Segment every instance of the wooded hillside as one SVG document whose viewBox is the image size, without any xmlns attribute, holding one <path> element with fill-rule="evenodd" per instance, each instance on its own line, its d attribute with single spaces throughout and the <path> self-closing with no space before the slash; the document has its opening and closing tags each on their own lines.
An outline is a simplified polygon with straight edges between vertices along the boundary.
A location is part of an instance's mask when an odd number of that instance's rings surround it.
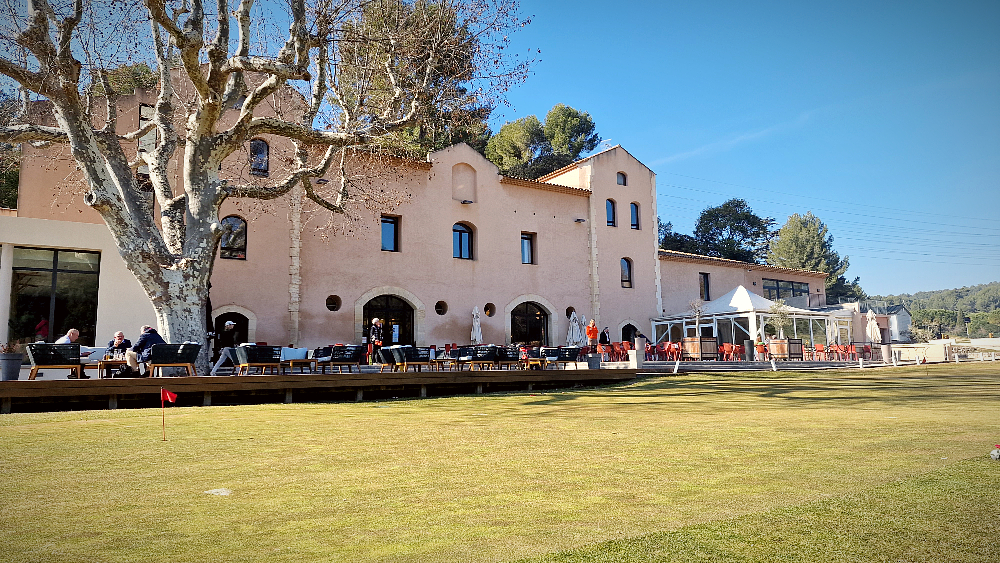
<svg viewBox="0 0 1000 563">
<path fill-rule="evenodd" d="M 953 289 L 919 292 L 912 294 L 907 294 L 880 296 L 872 296 L 872 299 L 883 300 L 890 304 L 897 304 L 904 303 L 911 311 L 923 309 L 940 309 L 954 311 L 958 309 L 967 312 L 988 312 L 1000 309 L 1000 281 Z"/>
</svg>

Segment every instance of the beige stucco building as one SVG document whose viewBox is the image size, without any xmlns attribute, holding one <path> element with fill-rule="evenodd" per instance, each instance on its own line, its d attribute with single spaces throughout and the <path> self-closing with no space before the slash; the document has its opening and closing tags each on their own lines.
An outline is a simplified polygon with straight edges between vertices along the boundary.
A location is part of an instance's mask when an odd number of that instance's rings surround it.
<svg viewBox="0 0 1000 563">
<path fill-rule="evenodd" d="M 644 331 L 661 307 L 656 242 L 655 174 L 620 147 L 610 148 L 534 182 L 502 176 L 493 164 L 463 143 L 428 155 L 426 162 L 392 162 L 390 173 L 379 173 L 369 180 L 372 188 L 396 195 L 399 204 L 350 224 L 331 223 L 298 193 L 264 205 L 228 200 L 219 216 L 245 228 L 245 236 L 225 240 L 212 275 L 212 316 L 216 323 L 235 319 L 245 340 L 313 347 L 338 342 L 361 342 L 373 316 L 390 319 L 386 340 L 420 345 L 470 342 L 473 308 L 480 310 L 484 342 L 536 342 L 555 345 L 565 342 L 570 312 L 594 318 L 618 339 L 638 329 Z M 79 174 L 65 150 L 25 148 L 17 210 L 0 215 L 0 333 L 0 339 L 35 340 L 38 317 L 52 322 L 50 340 L 87 316 L 73 309 L 82 294 L 96 300 L 96 317 L 91 326 L 79 326 L 84 344 L 105 343 L 119 328 L 134 339 L 141 324 L 154 324 L 153 310 L 138 283 L 127 271 L 100 216 L 83 204 Z M 71 256 L 87 262 L 91 278 L 79 288 L 79 272 L 58 266 Z M 140 124 L 141 104 L 135 104 L 118 119 L 125 130 Z M 282 140 L 262 139 L 269 144 L 272 174 L 277 169 Z M 246 163 L 235 162 L 221 174 L 245 174 Z M 52 259 L 51 271 L 36 266 Z"/>
</svg>

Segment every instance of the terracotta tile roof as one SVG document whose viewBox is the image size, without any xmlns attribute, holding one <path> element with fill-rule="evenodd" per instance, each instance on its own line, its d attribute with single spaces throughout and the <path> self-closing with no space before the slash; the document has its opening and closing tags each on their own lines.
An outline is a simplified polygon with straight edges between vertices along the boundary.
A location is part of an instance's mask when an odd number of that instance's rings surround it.
<svg viewBox="0 0 1000 563">
<path fill-rule="evenodd" d="M 521 187 L 531 188 L 578 196 L 589 197 L 592 193 L 590 189 L 563 186 L 534 180 L 530 180 L 505 176 L 501 176 L 500 183 L 502 184 L 515 185 Z"/>
<path fill-rule="evenodd" d="M 755 264 L 736 260 L 713 257 L 677 251 L 659 249 L 659 259 L 680 262 L 695 263 L 716 264 L 724 266 L 744 268 L 749 270 L 769 272 L 784 273 L 820 278 L 826 278 L 829 274 L 821 272 L 780 267 L 762 264 Z"/>
</svg>

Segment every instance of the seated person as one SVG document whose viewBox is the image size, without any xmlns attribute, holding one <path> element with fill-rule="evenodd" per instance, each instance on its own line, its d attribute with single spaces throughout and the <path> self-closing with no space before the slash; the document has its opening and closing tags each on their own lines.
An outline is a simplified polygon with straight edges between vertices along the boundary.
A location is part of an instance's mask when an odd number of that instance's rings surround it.
<svg viewBox="0 0 1000 563">
<path fill-rule="evenodd" d="M 80 334 L 78 329 L 72 328 L 65 335 L 57 339 L 54 343 L 57 344 L 68 344 L 75 343 L 78 338 Z"/>
<path fill-rule="evenodd" d="M 138 363 L 147 363 L 150 357 L 152 347 L 156 344 L 164 344 L 166 343 L 154 328 L 147 325 L 142 327 L 140 336 L 136 343 L 130 350 L 126 351 L 126 361 L 129 368 L 133 373 L 138 373 Z M 147 371 L 143 376 L 149 376 Z"/>
<path fill-rule="evenodd" d="M 126 339 L 122 331 L 119 331 L 114 334 L 114 338 L 108 343 L 104 357 L 108 359 L 113 358 L 116 353 L 122 353 L 132 347 L 130 340 Z"/>
</svg>

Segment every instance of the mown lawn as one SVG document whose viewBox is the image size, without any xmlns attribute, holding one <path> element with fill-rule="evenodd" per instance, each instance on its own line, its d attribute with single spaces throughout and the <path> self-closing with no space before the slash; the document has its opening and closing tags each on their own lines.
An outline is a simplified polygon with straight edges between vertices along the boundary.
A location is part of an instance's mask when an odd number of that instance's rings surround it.
<svg viewBox="0 0 1000 563">
<path fill-rule="evenodd" d="M 1000 439 L 1000 365 L 975 363 L 898 369 L 809 373 L 704 374 L 650 378 L 606 388 L 384 402 L 167 409 L 168 442 L 161 441 L 159 410 L 0 415 L 0 557 L 10 561 L 503 561 L 531 558 L 553 561 L 874 561 L 975 560 L 1000 544 L 997 521 L 999 465 L 984 456 Z M 931 551 L 898 551 L 897 545 L 931 542 Z M 233 491 L 228 497 L 204 493 L 221 487 Z"/>
</svg>

